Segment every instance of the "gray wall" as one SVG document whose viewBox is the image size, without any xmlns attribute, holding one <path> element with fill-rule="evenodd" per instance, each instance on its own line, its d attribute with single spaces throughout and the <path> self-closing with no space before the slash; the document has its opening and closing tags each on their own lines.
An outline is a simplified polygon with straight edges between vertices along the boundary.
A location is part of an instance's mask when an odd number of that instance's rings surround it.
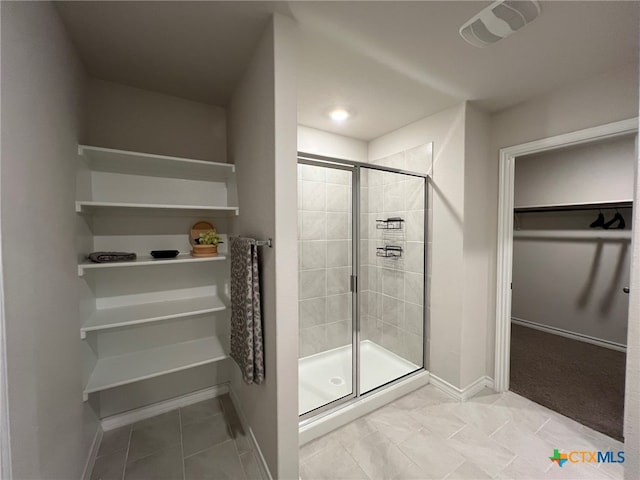
<svg viewBox="0 0 640 480">
<path fill-rule="evenodd" d="M 87 123 L 88 137 L 86 141 L 92 145 L 136 151 L 220 162 L 226 162 L 226 125 L 224 108 L 96 79 L 91 79 L 87 101 Z"/>
<path fill-rule="evenodd" d="M 74 210 L 76 155 L 81 129 L 81 106 L 86 76 L 68 40 L 51 3 L 2 2 L 2 220 L 9 405 L 13 477 L 17 479 L 69 479 L 81 477 L 93 438 L 98 428 L 97 419 L 88 406 L 82 402 L 82 368 L 77 289 L 75 214 Z"/>
<path fill-rule="evenodd" d="M 490 116 L 467 103 L 465 122 L 464 210 L 464 228 L 463 253 L 465 274 L 464 279 L 464 292 L 463 321 L 461 328 L 461 385 L 466 386 L 486 374 L 484 367 L 487 351 L 488 322 L 494 319 L 493 304 L 493 265 L 488 254 L 495 248 L 492 238 L 494 231 L 488 213 L 493 200 L 493 192 L 490 187 L 492 180 L 492 170 L 488 169 L 485 162 L 490 153 Z"/>
<path fill-rule="evenodd" d="M 298 478 L 298 397 L 297 393 L 298 321 L 296 186 L 297 182 L 295 69 L 294 30 L 291 21 L 276 14 L 260 41 L 247 68 L 234 93 L 229 107 L 228 136 L 229 160 L 236 164 L 240 215 L 231 223 L 232 233 L 262 239 L 273 238 L 274 249 L 261 248 L 261 285 L 265 362 L 265 381 L 260 385 L 248 385 L 243 382 L 239 369 L 234 364 L 232 372 L 232 386 L 248 424 L 260 447 L 273 478 Z"/>
<path fill-rule="evenodd" d="M 515 171 L 515 207 L 543 205 L 556 205 L 576 203 L 590 203 L 632 200 L 634 184 L 635 140 L 634 135 L 618 138 L 526 156 L 517 159 Z"/>
<path fill-rule="evenodd" d="M 626 221 L 626 230 L 595 230 L 588 227 L 597 218 L 598 210 L 535 213 L 518 213 L 514 235 L 512 317 L 623 345 L 626 345 L 628 296 L 622 292 L 622 286 L 628 286 L 629 274 L 631 214 L 630 209 L 619 209 Z M 517 159 L 515 171 L 515 206 L 549 205 L 630 200 L 633 194 L 635 143 L 634 135 L 617 139 L 597 142 L 582 146 L 542 153 Z M 605 220 L 611 219 L 616 210 L 604 210 Z"/>
</svg>

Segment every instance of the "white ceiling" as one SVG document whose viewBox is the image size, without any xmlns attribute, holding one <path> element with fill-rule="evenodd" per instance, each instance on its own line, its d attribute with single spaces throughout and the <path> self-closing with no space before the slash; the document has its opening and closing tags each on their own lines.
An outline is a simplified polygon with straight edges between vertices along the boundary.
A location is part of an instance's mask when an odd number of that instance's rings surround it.
<svg viewBox="0 0 640 480">
<path fill-rule="evenodd" d="M 226 105 L 235 85 L 266 26 L 274 9 L 274 3 L 269 2 L 95 1 L 54 2 L 83 62 L 91 75 L 99 78 L 220 106 Z"/>
<path fill-rule="evenodd" d="M 59 12 L 89 72 L 97 77 L 213 104 L 225 106 L 273 10 L 289 15 L 300 24 L 298 113 L 300 124 L 368 140 L 464 100 L 473 100 L 488 112 L 502 109 L 557 86 L 638 62 L 639 2 L 582 1 L 542 2 L 542 16 L 511 37 L 481 50 L 465 43 L 457 33 L 460 26 L 490 2 L 485 1 L 399 2 L 355 2 L 57 2 Z M 340 127 L 332 123 L 325 114 L 337 104 L 355 111 L 355 116 Z"/>
</svg>

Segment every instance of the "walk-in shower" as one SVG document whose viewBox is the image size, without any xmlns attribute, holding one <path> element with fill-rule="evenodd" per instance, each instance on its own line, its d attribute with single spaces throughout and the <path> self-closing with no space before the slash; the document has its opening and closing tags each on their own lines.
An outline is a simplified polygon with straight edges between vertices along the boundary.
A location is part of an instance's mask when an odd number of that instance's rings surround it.
<svg viewBox="0 0 640 480">
<path fill-rule="evenodd" d="M 391 156 L 371 164 L 360 163 L 306 154 L 299 154 L 298 179 L 300 319 L 299 357 L 299 414 L 306 419 L 355 399 L 425 368 L 426 288 L 427 173 L 431 163 L 431 147 L 427 146 Z M 418 165 L 422 168 L 411 171 L 407 167 Z"/>
</svg>

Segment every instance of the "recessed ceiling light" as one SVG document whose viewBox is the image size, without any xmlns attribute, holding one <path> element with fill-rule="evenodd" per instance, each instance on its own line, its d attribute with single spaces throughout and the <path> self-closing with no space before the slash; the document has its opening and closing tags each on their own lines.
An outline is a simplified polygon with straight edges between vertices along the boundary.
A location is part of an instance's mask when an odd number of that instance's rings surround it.
<svg viewBox="0 0 640 480">
<path fill-rule="evenodd" d="M 331 111 L 330 110 L 329 115 L 332 120 L 337 123 L 341 123 L 347 120 L 351 115 L 351 113 L 347 110 L 343 108 L 337 108 Z"/>
</svg>

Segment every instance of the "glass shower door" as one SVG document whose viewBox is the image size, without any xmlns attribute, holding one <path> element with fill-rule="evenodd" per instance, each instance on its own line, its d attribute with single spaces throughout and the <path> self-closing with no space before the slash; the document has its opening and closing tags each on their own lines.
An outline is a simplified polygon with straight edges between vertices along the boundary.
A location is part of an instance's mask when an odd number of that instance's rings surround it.
<svg viewBox="0 0 640 480">
<path fill-rule="evenodd" d="M 364 394 L 383 385 L 422 368 L 424 364 L 424 350 L 425 250 L 425 230 L 426 178 L 418 176 L 360 167 L 360 258 L 359 321 L 360 325 L 359 342 L 359 365 L 360 393 Z"/>
<path fill-rule="evenodd" d="M 354 397 L 354 357 L 353 340 L 354 334 L 352 309 L 353 299 L 352 284 L 353 266 L 352 243 L 353 221 L 352 217 L 354 176 L 352 167 L 300 163 L 298 167 L 298 198 L 299 282 L 300 288 L 299 311 L 299 414 L 304 415 L 344 398 Z"/>
</svg>

